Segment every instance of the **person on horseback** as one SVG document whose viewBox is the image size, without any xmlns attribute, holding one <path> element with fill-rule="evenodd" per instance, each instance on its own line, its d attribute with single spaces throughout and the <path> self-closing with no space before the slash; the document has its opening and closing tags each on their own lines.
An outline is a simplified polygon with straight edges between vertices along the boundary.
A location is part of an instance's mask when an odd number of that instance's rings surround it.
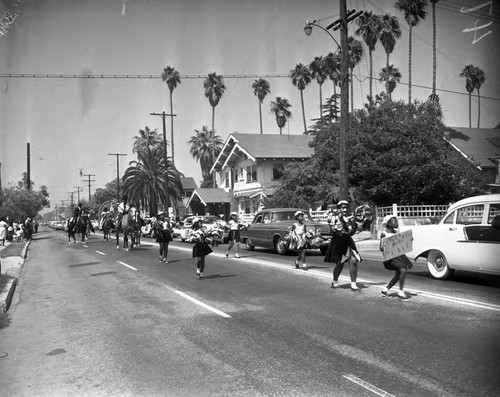
<svg viewBox="0 0 500 397">
<path fill-rule="evenodd" d="M 73 217 L 71 221 L 74 225 L 78 225 L 78 221 L 83 212 L 83 204 L 81 203 L 79 203 L 77 207 L 74 209 L 73 213 Z"/>
<path fill-rule="evenodd" d="M 118 208 L 117 228 L 121 230 L 121 221 L 123 217 L 123 215 L 127 214 L 130 208 L 130 206 L 128 203 L 128 199 L 127 195 L 123 195 L 122 197 L 122 201 L 119 203 Z"/>
</svg>

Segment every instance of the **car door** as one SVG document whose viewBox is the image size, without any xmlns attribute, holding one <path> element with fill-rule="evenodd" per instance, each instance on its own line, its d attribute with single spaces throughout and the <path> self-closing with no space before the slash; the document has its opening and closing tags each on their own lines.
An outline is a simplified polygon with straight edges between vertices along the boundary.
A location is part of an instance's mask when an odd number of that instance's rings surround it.
<svg viewBox="0 0 500 397">
<path fill-rule="evenodd" d="M 251 224 L 247 228 L 244 234 L 246 234 L 254 246 L 262 246 L 264 241 L 263 236 L 263 213 L 258 213 L 254 218 Z"/>
<path fill-rule="evenodd" d="M 491 226 L 494 217 L 500 215 L 500 203 L 490 203 L 487 209 L 485 222 L 480 227 L 480 231 L 478 236 L 477 251 L 479 266 L 482 270 L 495 273 L 500 274 L 500 229 L 496 229 Z"/>
</svg>

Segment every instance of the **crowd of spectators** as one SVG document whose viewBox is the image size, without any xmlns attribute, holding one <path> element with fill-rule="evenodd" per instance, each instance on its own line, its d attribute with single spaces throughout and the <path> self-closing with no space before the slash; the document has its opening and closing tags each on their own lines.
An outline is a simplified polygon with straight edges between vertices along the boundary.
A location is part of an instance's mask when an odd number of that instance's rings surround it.
<svg viewBox="0 0 500 397">
<path fill-rule="evenodd" d="M 38 223 L 34 220 L 28 217 L 23 221 L 13 221 L 8 217 L 0 217 L 0 246 L 5 245 L 5 242 L 14 242 L 31 241 L 33 233 L 37 231 L 38 227 Z"/>
</svg>

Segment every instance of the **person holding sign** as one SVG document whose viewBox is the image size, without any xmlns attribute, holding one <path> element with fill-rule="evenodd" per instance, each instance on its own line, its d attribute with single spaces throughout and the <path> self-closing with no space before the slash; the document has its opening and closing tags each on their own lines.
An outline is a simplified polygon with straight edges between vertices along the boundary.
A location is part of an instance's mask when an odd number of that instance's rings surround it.
<svg viewBox="0 0 500 397">
<path fill-rule="evenodd" d="M 404 254 L 388 258 L 386 257 L 393 256 L 387 253 L 391 239 L 394 236 L 398 233 L 399 224 L 396 216 L 392 215 L 388 215 L 384 219 L 382 224 L 383 230 L 381 234 L 380 245 L 380 249 L 384 254 L 384 259 L 383 264 L 386 269 L 394 271 L 395 275 L 381 291 L 383 296 L 388 297 L 389 296 L 389 291 L 399 280 L 399 290 L 396 295 L 401 300 L 409 300 L 408 296 L 404 291 L 405 278 L 408 270 L 414 266 L 405 254 Z"/>
</svg>

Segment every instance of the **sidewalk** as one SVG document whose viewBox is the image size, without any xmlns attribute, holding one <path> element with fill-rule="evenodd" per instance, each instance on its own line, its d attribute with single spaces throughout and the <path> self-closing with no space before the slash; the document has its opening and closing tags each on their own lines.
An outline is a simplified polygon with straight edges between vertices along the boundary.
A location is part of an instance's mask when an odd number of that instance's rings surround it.
<svg viewBox="0 0 500 397">
<path fill-rule="evenodd" d="M 24 262 L 30 242 L 22 242 L 23 247 L 21 252 L 21 256 L 8 256 L 4 257 L 3 251 L 12 244 L 20 244 L 7 242 L 6 241 L 5 246 L 0 246 L 0 270 L 2 276 L 8 276 L 8 279 L 4 289 L 0 294 L 0 313 L 4 313 L 9 309 L 12 299 Z"/>
</svg>

